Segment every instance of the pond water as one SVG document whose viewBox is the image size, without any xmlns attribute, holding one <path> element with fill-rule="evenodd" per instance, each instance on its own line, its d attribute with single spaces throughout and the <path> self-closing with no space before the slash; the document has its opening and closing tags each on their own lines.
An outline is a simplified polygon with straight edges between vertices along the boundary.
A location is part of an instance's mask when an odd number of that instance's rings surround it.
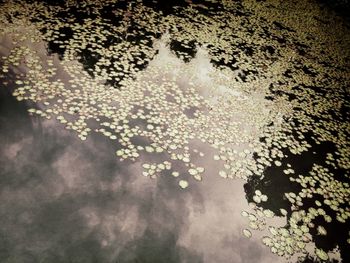
<svg viewBox="0 0 350 263">
<path fill-rule="evenodd" d="M 348 262 L 350 245 L 350 203 L 349 172 L 350 164 L 349 67 L 350 43 L 349 22 L 337 4 L 333 9 L 323 1 L 188 1 L 127 1 L 117 0 L 95 1 L 0 1 L 0 168 L 0 262 L 9 262 L 300 262 Z"/>
</svg>

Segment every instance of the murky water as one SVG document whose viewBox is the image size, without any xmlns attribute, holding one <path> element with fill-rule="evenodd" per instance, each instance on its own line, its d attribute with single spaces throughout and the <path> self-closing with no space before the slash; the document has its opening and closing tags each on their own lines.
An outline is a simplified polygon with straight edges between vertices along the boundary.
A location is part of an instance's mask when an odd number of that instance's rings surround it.
<svg viewBox="0 0 350 263">
<path fill-rule="evenodd" d="M 58 2 L 54 5 L 45 1 L 4 1 L 0 14 L 0 79 L 0 136 L 1 194 L 0 257 L 2 262 L 348 262 L 350 241 L 349 134 L 349 25 L 347 19 L 318 2 L 296 3 L 292 1 L 172 1 L 165 3 L 158 1 L 111 1 Z"/>
</svg>

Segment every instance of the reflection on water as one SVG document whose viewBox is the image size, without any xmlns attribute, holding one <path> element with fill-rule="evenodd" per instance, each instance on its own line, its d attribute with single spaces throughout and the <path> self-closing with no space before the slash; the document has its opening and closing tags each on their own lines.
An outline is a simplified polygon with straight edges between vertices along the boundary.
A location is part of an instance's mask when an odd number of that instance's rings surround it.
<svg viewBox="0 0 350 263">
<path fill-rule="evenodd" d="M 172 1 L 166 4 L 158 1 L 110 1 L 59 2 L 37 1 L 20 2 L 6 1 L 2 3 L 0 28 L 1 80 L 0 128 L 1 196 L 0 259 L 5 262 L 157 262 L 347 262 L 349 245 L 349 137 L 348 70 L 349 38 L 347 21 L 314 2 L 309 2 L 296 7 L 289 1 L 256 2 L 252 1 Z M 303 20 L 305 12 L 313 14 L 312 18 Z M 320 17 L 329 24 L 320 23 Z"/>
</svg>

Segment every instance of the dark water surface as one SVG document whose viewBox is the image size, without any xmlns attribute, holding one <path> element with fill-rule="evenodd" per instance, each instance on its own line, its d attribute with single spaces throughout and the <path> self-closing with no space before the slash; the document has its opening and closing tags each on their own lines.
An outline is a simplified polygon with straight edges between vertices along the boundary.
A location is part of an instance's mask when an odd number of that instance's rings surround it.
<svg viewBox="0 0 350 263">
<path fill-rule="evenodd" d="M 0 197 L 0 262 L 223 262 L 350 262 L 349 193 L 350 120 L 349 22 L 346 16 L 347 1 L 312 1 L 308 3 L 292 1 L 119 1 L 1 1 L 0 46 Z M 164 165 L 171 162 L 171 168 L 160 168 L 154 176 L 145 173 L 144 164 Z M 205 169 L 201 178 L 189 171 L 197 167 Z M 146 150 L 149 146 L 162 148 L 159 152 Z M 125 148 L 136 154 L 124 157 Z M 188 152 L 191 161 L 183 160 Z M 68 124 L 59 120 L 63 115 Z"/>
</svg>

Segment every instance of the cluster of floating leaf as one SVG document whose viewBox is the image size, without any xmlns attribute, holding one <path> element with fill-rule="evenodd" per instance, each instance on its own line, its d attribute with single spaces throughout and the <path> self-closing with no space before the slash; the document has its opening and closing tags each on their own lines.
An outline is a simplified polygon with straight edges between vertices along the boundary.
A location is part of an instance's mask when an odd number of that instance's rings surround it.
<svg viewBox="0 0 350 263">
<path fill-rule="evenodd" d="M 304 176 L 300 175 L 296 178 L 291 177 L 290 180 L 300 184 L 304 187 L 297 197 L 295 194 L 293 196 L 289 195 L 290 202 L 294 205 L 302 206 L 302 200 L 306 198 L 310 198 L 314 195 L 322 196 L 323 200 L 323 204 L 318 200 L 315 201 L 315 207 L 311 207 L 307 212 L 304 220 L 310 221 L 317 216 L 323 216 L 326 222 L 331 222 L 332 218 L 328 215 L 322 207 L 328 206 L 331 209 L 336 212 L 336 220 L 342 223 L 346 223 L 346 221 L 350 216 L 350 209 L 348 205 L 349 203 L 350 190 L 349 183 L 336 180 L 327 168 L 314 164 L 309 176 Z"/>
<path fill-rule="evenodd" d="M 244 6 L 250 13 L 249 26 L 242 26 L 242 18 L 233 14 L 238 4 L 233 1 L 222 1 L 225 12 L 219 12 L 209 17 L 191 6 L 177 9 L 178 14 L 164 16 L 141 3 L 132 11 L 133 31 L 129 33 L 130 22 L 122 9 L 115 9 L 115 17 L 126 17 L 117 26 L 101 19 L 86 19 L 81 23 L 73 23 L 71 19 L 56 19 L 57 13 L 66 11 L 63 7 L 51 8 L 39 3 L 25 4 L 11 1 L 0 13 L 1 21 L 0 34 L 12 36 L 14 46 L 9 55 L 2 59 L 2 74 L 7 74 L 11 68 L 20 67 L 25 69 L 25 79 L 19 78 L 15 81 L 16 87 L 13 94 L 19 101 L 35 102 L 37 107 L 27 110 L 46 119 L 54 118 L 78 135 L 81 140 L 86 140 L 91 132 L 100 133 L 117 145 L 116 157 L 121 160 L 135 160 L 142 155 L 149 155 L 167 159 L 156 163 L 148 162 L 143 164 L 143 175 L 152 178 L 168 173 L 175 178 L 182 189 L 188 188 L 192 181 L 205 181 L 206 168 L 198 162 L 206 153 L 201 151 L 195 146 L 199 143 L 210 145 L 214 152 L 212 158 L 218 165 L 218 175 L 222 178 L 248 178 L 252 176 L 263 176 L 265 169 L 271 165 L 282 166 L 286 148 L 292 154 L 301 154 L 311 147 L 304 134 L 312 132 L 312 139 L 316 144 L 325 141 L 333 141 L 337 151 L 327 156 L 327 165 L 345 169 L 344 179 L 349 179 L 350 156 L 349 123 L 335 120 L 329 110 L 339 115 L 344 99 L 343 86 L 349 85 L 349 79 L 337 69 L 344 67 L 340 45 L 332 45 L 333 38 L 325 37 L 325 44 L 315 44 L 313 40 L 294 32 L 304 32 L 304 25 L 298 19 L 286 20 L 282 13 L 276 13 L 272 18 L 265 4 L 258 5 L 253 1 L 245 1 Z M 298 193 L 285 193 L 285 198 L 290 201 L 291 216 L 282 207 L 280 213 L 288 218 L 288 225 L 284 227 L 267 226 L 266 218 L 275 217 L 273 211 L 258 207 L 270 198 L 259 190 L 254 191 L 253 201 L 257 204 L 253 213 L 242 211 L 242 216 L 248 218 L 250 230 L 245 228 L 242 233 L 248 238 L 252 236 L 252 231 L 268 229 L 269 233 L 261 240 L 274 253 L 287 257 L 296 253 L 306 253 L 305 245 L 313 239 L 308 230 L 316 227 L 318 235 L 328 235 L 324 227 L 313 223 L 314 217 L 323 216 L 326 222 L 338 221 L 347 224 L 350 215 L 349 204 L 349 184 L 335 179 L 333 174 L 325 167 L 315 164 L 309 175 L 296 175 L 292 166 L 288 163 L 281 176 L 290 176 L 290 180 L 299 184 L 303 189 Z M 195 65 L 189 63 L 178 68 L 178 64 L 171 62 L 165 65 L 150 65 L 144 73 L 138 69 L 154 59 L 158 49 L 152 45 L 156 40 L 156 35 L 167 33 L 186 48 L 193 48 L 193 41 L 207 50 L 208 57 L 218 66 L 208 73 L 211 83 L 206 87 L 196 75 Z M 51 58 L 45 62 L 29 45 L 42 40 L 52 42 L 64 51 L 60 65 L 68 77 L 68 81 L 57 78 L 58 67 Z M 319 72 L 316 80 L 325 87 L 318 92 L 311 89 L 297 89 L 301 85 L 310 86 L 315 84 L 315 79 L 295 68 L 291 79 L 285 76 L 285 71 L 290 68 L 291 63 L 299 63 Z M 274 37 L 261 39 L 264 29 L 259 24 L 278 19 L 293 29 L 287 33 L 270 28 Z M 96 62 L 86 71 L 78 61 L 85 63 L 84 51 L 96 53 Z M 301 209 L 304 200 L 316 194 L 324 198 L 323 203 L 316 200 L 315 205 L 306 211 Z M 333 56 L 323 55 L 323 62 L 339 64 L 338 68 L 328 67 L 316 62 L 315 58 L 324 48 Z M 91 12 L 97 14 L 104 5 L 119 1 L 83 1 L 93 7 Z M 253 57 L 239 49 L 242 43 L 250 43 L 257 51 Z M 313 45 L 308 56 L 300 55 L 299 41 Z M 314 254 L 323 261 L 328 259 L 327 253 L 317 247 Z M 187 61 L 193 58 L 185 52 L 176 52 L 179 58 Z M 294 40 L 286 44 L 279 44 L 278 40 L 287 36 Z M 71 38 L 65 39 L 66 35 L 60 31 L 67 28 L 73 32 Z M 336 212 L 336 219 L 327 214 L 324 205 Z M 104 47 L 110 36 L 118 38 L 111 46 Z M 272 46 L 275 50 L 274 54 L 263 51 L 266 46 Z M 338 79 L 333 88 L 328 82 L 329 77 Z M 136 34 L 144 34 L 139 41 L 130 41 Z M 108 88 L 105 83 L 116 83 L 118 89 Z M 190 86 L 184 89 L 180 86 L 184 78 Z M 178 171 L 173 170 L 174 163 L 185 168 Z M 337 23 L 332 25 L 337 33 L 342 32 Z M 239 67 L 236 73 L 229 68 L 233 65 Z M 202 95 L 204 86 L 210 96 Z M 320 15 L 318 8 L 309 11 Z M 220 94 L 222 85 L 226 88 L 224 94 Z M 265 100 L 270 95 L 274 97 L 273 101 Z M 29 18 L 40 21 L 29 23 Z M 309 8 L 302 5 L 298 10 Z M 28 30 L 23 35 L 23 26 Z M 310 31 L 316 36 L 321 33 Z M 290 101 L 289 96 L 298 98 Z M 67 2 L 67 8 L 73 3 Z"/>
<path fill-rule="evenodd" d="M 288 221 L 287 226 L 283 227 L 267 226 L 267 220 L 275 217 L 275 214 L 271 210 L 267 209 L 265 210 L 257 206 L 251 202 L 252 212 L 242 211 L 241 215 L 249 220 L 249 229 L 243 229 L 243 235 L 250 239 L 253 235 L 252 231 L 255 230 L 265 231 L 266 235 L 262 237 L 263 244 L 269 247 L 272 253 L 289 258 L 290 258 L 297 253 L 304 254 L 304 255 L 308 253 L 307 245 L 312 241 L 312 236 L 310 233 L 310 228 L 316 227 L 311 221 L 318 215 L 325 215 L 323 210 L 317 210 L 309 209 L 312 211 L 306 212 L 304 210 L 294 211 Z M 322 260 L 328 260 L 329 258 L 328 254 L 321 248 L 315 248 L 315 255 Z M 322 225 L 317 226 L 318 235 L 327 235 L 327 232 Z M 287 215 L 287 210 L 281 209 L 281 213 L 285 216 Z"/>
<path fill-rule="evenodd" d="M 254 212 L 250 213 L 246 211 L 245 210 L 241 212 L 241 215 L 249 220 L 249 227 L 253 230 L 263 230 L 265 229 L 267 224 L 266 219 L 269 218 L 273 218 L 274 214 L 271 210 L 267 209 L 263 209 L 258 207 L 254 204 L 250 205 L 254 207 Z M 245 229 L 244 233 L 247 237 L 246 233 L 250 232 L 250 236 L 252 235 L 250 231 L 251 230 Z"/>
</svg>

